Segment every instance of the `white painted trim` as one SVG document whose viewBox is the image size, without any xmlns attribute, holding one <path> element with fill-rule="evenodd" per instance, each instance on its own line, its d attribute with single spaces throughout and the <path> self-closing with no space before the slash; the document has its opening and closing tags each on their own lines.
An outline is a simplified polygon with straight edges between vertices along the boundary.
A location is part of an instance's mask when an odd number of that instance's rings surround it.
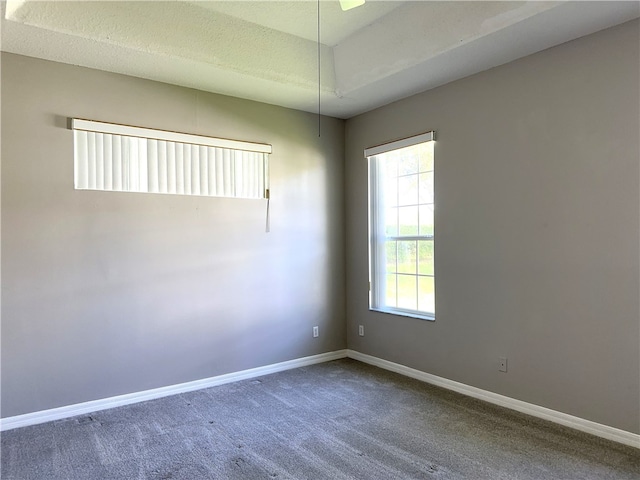
<svg viewBox="0 0 640 480">
<path fill-rule="evenodd" d="M 391 371 L 431 384 L 497 405 L 572 428 L 590 434 L 640 449 L 640 435 L 584 419 L 519 400 L 508 397 L 441 377 L 427 373 L 402 365 L 352 350 L 347 350 L 347 357 Z"/>
<path fill-rule="evenodd" d="M 192 391 L 270 374 L 282 371 L 344 358 L 348 355 L 346 349 L 315 355 L 255 368 L 194 381 L 128 394 L 71 405 L 0 419 L 0 431 L 4 431 L 66 418 L 98 411 Z"/>
<path fill-rule="evenodd" d="M 625 431 L 560 412 L 454 381 L 382 359 L 352 350 L 338 350 L 246 370 L 179 384 L 56 408 L 0 419 L 0 432 L 61 419 L 187 392 L 252 378 L 301 367 L 335 360 L 347 357 L 472 397 L 601 437 L 640 449 L 640 435 Z"/>
<path fill-rule="evenodd" d="M 415 145 L 426 142 L 435 140 L 435 131 L 431 131 L 425 133 L 387 143 L 365 149 L 364 154 L 366 158 L 391 151 Z"/>
<path fill-rule="evenodd" d="M 71 129 L 78 130 L 153 139 L 214 147 L 256 152 L 272 154 L 272 145 L 233 140 L 205 136 L 145 128 L 73 118 L 71 121 Z"/>
</svg>

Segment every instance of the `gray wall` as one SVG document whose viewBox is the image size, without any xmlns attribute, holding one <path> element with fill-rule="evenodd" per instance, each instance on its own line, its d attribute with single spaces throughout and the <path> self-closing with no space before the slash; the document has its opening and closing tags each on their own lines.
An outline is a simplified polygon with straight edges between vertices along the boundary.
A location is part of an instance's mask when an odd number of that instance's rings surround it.
<svg viewBox="0 0 640 480">
<path fill-rule="evenodd" d="M 639 190 L 640 80 L 638 20 L 569 43 L 395 103 L 346 121 L 347 312 L 349 348 L 460 382 L 640 434 Z M 367 164 L 363 157 L 363 148 L 430 130 L 436 130 L 436 322 L 429 322 L 368 311 L 367 220 Z M 509 358 L 509 373 L 498 373 L 497 358 L 503 355 Z M 364 324 L 366 337 L 357 337 L 358 324 Z"/>
<path fill-rule="evenodd" d="M 198 379 L 346 347 L 416 368 L 420 370 L 640 434 L 640 333 L 639 278 L 640 156 L 639 40 L 637 20 L 393 104 L 346 122 L 346 165 L 343 166 L 344 122 L 323 117 L 323 137 L 317 138 L 314 115 L 153 82 L 2 53 L 2 417 Z M 271 233 L 264 233 L 265 205 L 260 201 L 73 190 L 72 133 L 66 129 L 66 117 L 80 117 L 273 144 Z M 432 323 L 367 311 L 367 179 L 363 148 L 430 129 L 436 129 L 436 225 L 437 321 Z M 497 372 L 497 356 L 509 356 L 509 373 Z M 311 326 L 320 325 L 321 338 L 311 339 Z M 366 337 L 357 337 L 357 324 L 366 325 Z"/>
<path fill-rule="evenodd" d="M 4 417 L 209 377 L 346 347 L 344 287 L 343 173 L 344 121 L 323 117 L 322 138 L 318 136 L 316 115 L 98 71 L 2 53 L 2 413 Z M 73 190 L 73 137 L 65 122 L 69 116 L 273 144 L 271 167 L 271 233 L 265 233 L 265 201 Z M 313 325 L 320 326 L 320 338 L 312 339 Z"/>
</svg>

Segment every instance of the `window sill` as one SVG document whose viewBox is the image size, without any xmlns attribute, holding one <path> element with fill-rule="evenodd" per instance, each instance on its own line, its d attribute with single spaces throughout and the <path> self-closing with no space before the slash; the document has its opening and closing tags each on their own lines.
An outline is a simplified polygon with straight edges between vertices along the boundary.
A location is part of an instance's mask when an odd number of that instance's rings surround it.
<svg viewBox="0 0 640 480">
<path fill-rule="evenodd" d="M 397 309 L 387 309 L 371 308 L 370 306 L 369 310 L 386 314 L 414 318 L 421 320 L 431 321 L 435 321 L 435 316 L 433 315 L 416 313 L 416 312 L 409 311 Z"/>
</svg>

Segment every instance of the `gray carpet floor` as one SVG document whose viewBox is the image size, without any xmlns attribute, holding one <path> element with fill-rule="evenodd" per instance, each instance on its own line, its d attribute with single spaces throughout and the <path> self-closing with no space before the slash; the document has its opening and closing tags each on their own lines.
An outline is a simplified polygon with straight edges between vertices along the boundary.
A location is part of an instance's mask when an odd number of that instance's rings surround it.
<svg viewBox="0 0 640 480">
<path fill-rule="evenodd" d="M 536 479 L 591 479 L 640 480 L 640 451 L 492 405 L 351 360 L 346 359 L 278 373 L 254 379 L 99 412 L 87 415 L 1 433 L 1 478 L 27 480 L 176 479 L 368 479 Z"/>
</svg>

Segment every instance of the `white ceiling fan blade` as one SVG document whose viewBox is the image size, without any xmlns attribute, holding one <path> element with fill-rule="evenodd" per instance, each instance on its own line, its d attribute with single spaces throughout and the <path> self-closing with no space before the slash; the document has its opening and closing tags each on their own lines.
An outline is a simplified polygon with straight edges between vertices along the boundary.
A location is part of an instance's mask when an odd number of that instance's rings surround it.
<svg viewBox="0 0 640 480">
<path fill-rule="evenodd" d="M 362 5 L 365 3 L 365 0 L 339 0 L 342 10 L 345 11 L 349 10 Z"/>
</svg>

